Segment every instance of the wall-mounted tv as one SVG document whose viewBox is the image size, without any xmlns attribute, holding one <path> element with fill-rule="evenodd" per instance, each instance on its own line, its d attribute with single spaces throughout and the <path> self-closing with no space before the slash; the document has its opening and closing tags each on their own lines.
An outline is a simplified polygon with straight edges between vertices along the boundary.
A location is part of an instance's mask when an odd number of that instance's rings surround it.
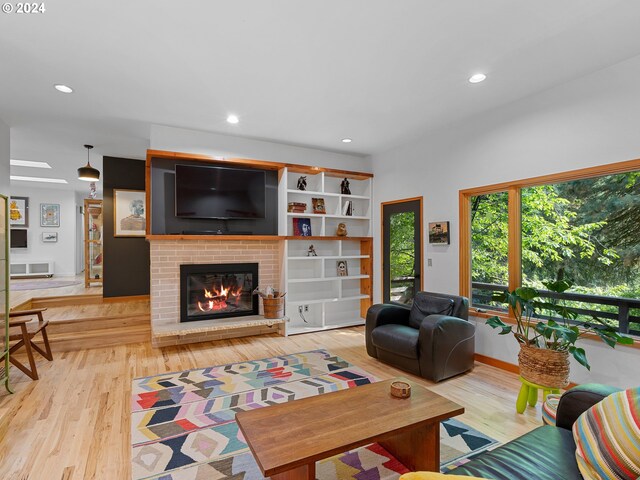
<svg viewBox="0 0 640 480">
<path fill-rule="evenodd" d="M 27 237 L 27 229 L 10 229 L 10 248 L 28 248 Z"/>
<path fill-rule="evenodd" d="M 265 218 L 266 212 L 266 177 L 264 171 L 213 166 L 175 165 L 175 213 L 177 217 L 211 219 L 256 219 Z"/>
</svg>

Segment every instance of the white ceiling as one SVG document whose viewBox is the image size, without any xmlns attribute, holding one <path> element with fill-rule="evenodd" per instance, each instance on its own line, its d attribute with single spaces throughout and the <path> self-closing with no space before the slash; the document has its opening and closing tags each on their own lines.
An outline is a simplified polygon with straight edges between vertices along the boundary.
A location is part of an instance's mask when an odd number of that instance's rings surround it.
<svg viewBox="0 0 640 480">
<path fill-rule="evenodd" d="M 82 144 L 94 143 L 96 155 L 118 155 L 142 158 L 148 145 L 149 125 L 155 123 L 239 135 L 368 155 L 387 150 L 424 132 L 535 93 L 640 54 L 640 3 L 636 0 L 448 0 L 256 0 L 171 2 L 164 0 L 45 0 L 46 13 L 28 15 L 0 14 L 0 117 L 12 127 L 12 158 L 52 162 L 56 174 L 71 180 L 87 156 Z M 479 70 L 489 75 L 485 83 L 470 85 L 466 78 Z M 61 82 L 76 88 L 73 95 L 58 94 L 51 86 Z M 230 111 L 239 115 L 241 123 L 232 127 L 224 121 Z M 31 169 L 15 169 L 11 173 L 36 175 Z M 354 138 L 349 146 L 339 141 L 344 137 Z"/>
</svg>

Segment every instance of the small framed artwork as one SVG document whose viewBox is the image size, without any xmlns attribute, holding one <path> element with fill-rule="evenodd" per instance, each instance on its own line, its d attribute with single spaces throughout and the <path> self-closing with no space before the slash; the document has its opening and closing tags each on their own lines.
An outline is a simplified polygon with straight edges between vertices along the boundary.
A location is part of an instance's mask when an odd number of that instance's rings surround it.
<svg viewBox="0 0 640 480">
<path fill-rule="evenodd" d="M 113 189 L 114 219 L 114 237 L 144 237 L 146 233 L 146 196 L 144 190 Z"/>
<path fill-rule="evenodd" d="M 19 197 L 11 196 L 9 203 L 9 223 L 10 227 L 28 227 L 29 211 L 29 197 Z"/>
<path fill-rule="evenodd" d="M 293 218 L 293 232 L 294 236 L 312 236 L 311 223 L 311 218 Z"/>
<path fill-rule="evenodd" d="M 340 260 L 336 262 L 337 276 L 342 277 L 348 276 L 348 265 L 346 260 Z"/>
<path fill-rule="evenodd" d="M 42 235 L 42 241 L 46 243 L 54 243 L 58 241 L 58 233 L 56 232 L 43 232 Z"/>
<path fill-rule="evenodd" d="M 60 204 L 40 203 L 40 225 L 43 227 L 60 227 Z"/>
<path fill-rule="evenodd" d="M 446 245 L 450 244 L 449 221 L 442 222 L 429 222 L 429 244 L 436 245 Z"/>
<path fill-rule="evenodd" d="M 323 198 L 312 198 L 313 213 L 316 214 L 326 214 L 325 202 Z"/>
</svg>

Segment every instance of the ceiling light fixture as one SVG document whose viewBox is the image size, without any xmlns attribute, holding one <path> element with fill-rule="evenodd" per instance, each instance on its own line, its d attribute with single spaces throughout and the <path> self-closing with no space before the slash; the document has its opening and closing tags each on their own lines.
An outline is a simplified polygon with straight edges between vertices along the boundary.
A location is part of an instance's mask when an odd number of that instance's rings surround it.
<svg viewBox="0 0 640 480">
<path fill-rule="evenodd" d="M 485 80 L 486 79 L 486 75 L 482 73 L 476 73 L 469 78 L 469 82 L 472 83 L 479 83 Z"/>
<path fill-rule="evenodd" d="M 51 183 L 66 184 L 68 183 L 65 179 L 50 178 L 38 177 L 22 176 L 10 175 L 10 180 L 17 181 L 38 182 Z"/>
<path fill-rule="evenodd" d="M 62 84 L 55 84 L 54 87 L 56 90 L 62 93 L 68 94 L 73 93 L 74 89 L 69 86 Z"/>
<path fill-rule="evenodd" d="M 10 165 L 13 166 L 25 167 L 36 168 L 51 169 L 52 167 L 46 162 L 32 161 L 12 159 L 10 161 Z"/>
<path fill-rule="evenodd" d="M 94 182 L 99 180 L 100 174 L 99 170 L 96 169 L 91 166 L 89 160 L 90 151 L 94 147 L 91 145 L 83 145 L 87 150 L 87 165 L 83 167 L 78 168 L 78 179 L 80 180 Z"/>
<path fill-rule="evenodd" d="M 239 123 L 239 119 L 237 115 L 231 114 L 227 117 L 226 121 L 231 124 L 237 124 Z"/>
<path fill-rule="evenodd" d="M 344 143 L 351 143 L 352 141 L 352 139 L 350 138 L 343 138 L 342 141 Z"/>
</svg>

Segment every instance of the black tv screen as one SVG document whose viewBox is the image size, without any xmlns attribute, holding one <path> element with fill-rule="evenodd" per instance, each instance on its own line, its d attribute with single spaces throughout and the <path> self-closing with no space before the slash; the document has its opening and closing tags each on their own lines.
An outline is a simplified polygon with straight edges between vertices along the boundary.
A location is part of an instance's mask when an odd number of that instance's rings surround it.
<svg viewBox="0 0 640 480">
<path fill-rule="evenodd" d="M 213 219 L 254 219 L 265 218 L 266 208 L 266 177 L 264 171 L 211 166 L 175 165 L 175 209 L 177 217 Z"/>
<path fill-rule="evenodd" d="M 10 248 L 27 248 L 27 229 L 10 229 Z"/>
</svg>

